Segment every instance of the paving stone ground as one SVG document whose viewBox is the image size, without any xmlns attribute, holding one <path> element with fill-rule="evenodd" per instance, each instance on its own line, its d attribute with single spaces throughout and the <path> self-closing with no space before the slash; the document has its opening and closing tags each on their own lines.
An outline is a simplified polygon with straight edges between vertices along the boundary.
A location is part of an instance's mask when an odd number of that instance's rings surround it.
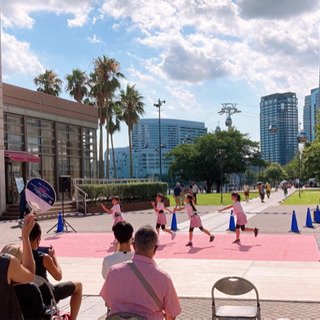
<svg viewBox="0 0 320 320">
<path fill-rule="evenodd" d="M 257 213 L 254 209 L 247 212 L 249 220 L 248 226 L 258 226 L 260 233 L 277 234 L 286 234 L 290 231 L 292 215 L 292 211 L 295 210 L 299 227 L 301 234 L 313 234 L 316 238 L 320 249 L 320 224 L 314 224 L 314 228 L 305 228 L 306 218 L 306 214 L 308 206 L 281 206 L 279 205 L 269 206 L 266 199 L 265 209 L 261 210 Z M 292 319 L 297 320 L 302 319 L 307 320 L 316 319 L 320 319 L 320 304 L 315 302 L 287 301 L 281 301 L 261 300 L 261 311 L 262 319 L 266 320 L 271 319 Z M 95 215 L 97 216 L 77 217 L 67 217 L 68 222 L 79 232 L 111 232 L 112 222 L 112 217 L 109 215 Z M 211 319 L 211 300 L 207 298 L 181 298 L 182 312 L 178 319 L 188 320 L 191 319 Z M 78 319 L 83 320 L 100 319 L 105 313 L 105 307 L 102 299 L 98 296 L 84 296 L 83 301 Z M 16 222 L 7 222 L 5 223 L 0 221 L 0 248 L 10 242 L 16 242 L 19 240 L 20 232 Z M 155 215 L 149 210 L 124 215 L 127 220 L 134 225 L 135 229 L 142 224 L 155 224 Z M 48 233 L 45 232 L 57 222 L 53 219 L 40 222 L 45 237 L 55 235 L 54 230 Z M 221 206 L 199 206 L 198 208 L 201 215 L 216 211 Z M 187 220 L 187 214 L 179 214 L 178 221 L 180 223 Z M 67 299 L 60 303 L 61 309 L 67 309 L 68 303 Z M 236 304 L 240 302 L 237 300 L 228 300 L 229 303 Z M 241 303 L 250 303 L 247 301 L 241 301 Z M 316 206 L 309 206 L 312 209 Z"/>
<path fill-rule="evenodd" d="M 261 318 L 264 320 L 288 319 L 293 320 L 316 320 L 320 319 L 320 304 L 313 302 L 285 301 L 260 300 L 261 310 Z M 207 320 L 212 319 L 212 304 L 211 299 L 205 298 L 179 298 L 183 312 L 176 318 L 180 320 Z M 97 319 L 92 317 L 93 314 L 99 314 L 98 320 L 106 319 L 106 310 L 100 298 L 95 296 L 87 296 L 83 298 L 83 302 L 81 307 L 81 311 L 78 320 Z M 252 301 L 227 300 L 217 299 L 217 305 L 229 304 L 234 305 L 254 305 Z M 66 304 L 62 308 L 67 311 L 69 308 L 63 308 Z"/>
</svg>

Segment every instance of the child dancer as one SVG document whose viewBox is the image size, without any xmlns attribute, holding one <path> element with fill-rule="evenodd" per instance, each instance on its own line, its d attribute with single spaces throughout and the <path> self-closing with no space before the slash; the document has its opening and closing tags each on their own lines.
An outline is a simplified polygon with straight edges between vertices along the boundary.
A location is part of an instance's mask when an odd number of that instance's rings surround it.
<svg viewBox="0 0 320 320">
<path fill-rule="evenodd" d="M 171 234 L 172 241 L 175 237 L 175 233 L 168 229 L 166 229 L 166 217 L 164 211 L 165 210 L 166 210 L 171 213 L 173 213 L 173 212 L 165 207 L 163 201 L 163 195 L 160 193 L 158 193 L 156 197 L 156 204 L 155 202 L 151 202 L 152 205 L 157 215 L 156 230 L 159 236 L 159 234 L 160 226 L 163 231 Z"/>
<path fill-rule="evenodd" d="M 234 202 L 232 205 L 226 207 L 219 210 L 217 211 L 219 212 L 232 208 L 233 208 L 233 212 L 236 217 L 237 217 L 236 230 L 236 240 L 232 242 L 235 243 L 239 243 L 240 241 L 240 229 L 245 232 L 254 232 L 255 238 L 258 234 L 259 229 L 255 228 L 246 228 L 245 226 L 247 222 L 247 218 L 242 207 L 240 202 L 241 198 L 240 194 L 233 192 L 231 195 L 231 197 Z"/>
<path fill-rule="evenodd" d="M 114 215 L 113 216 L 114 221 L 113 225 L 112 232 L 114 227 L 119 221 L 123 221 L 123 218 L 121 213 L 121 209 L 120 200 L 118 196 L 113 196 L 111 201 L 113 206 L 110 210 L 106 208 L 103 204 L 101 204 L 102 208 L 106 213 Z M 116 239 L 115 239 L 112 244 L 116 244 L 117 243 Z"/>
<path fill-rule="evenodd" d="M 198 228 L 203 232 L 207 234 L 210 238 L 209 242 L 213 241 L 215 237 L 208 230 L 203 228 L 200 216 L 199 216 L 195 207 L 193 203 L 193 196 L 189 194 L 188 194 L 185 200 L 186 204 L 186 209 L 190 220 L 189 237 L 189 242 L 185 245 L 190 247 L 192 246 L 193 232 L 194 228 Z M 183 209 L 185 208 L 181 208 L 176 211 L 184 210 Z"/>
</svg>

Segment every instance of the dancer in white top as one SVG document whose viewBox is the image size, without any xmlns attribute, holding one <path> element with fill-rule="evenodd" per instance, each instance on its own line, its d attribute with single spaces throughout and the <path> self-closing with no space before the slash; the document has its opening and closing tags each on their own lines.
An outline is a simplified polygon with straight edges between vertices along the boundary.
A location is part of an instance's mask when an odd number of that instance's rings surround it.
<svg viewBox="0 0 320 320">
<path fill-rule="evenodd" d="M 113 206 L 110 210 L 106 208 L 102 203 L 101 205 L 102 209 L 107 213 L 110 214 L 112 214 L 114 221 L 112 230 L 112 232 L 114 227 L 118 222 L 123 221 L 123 219 L 121 209 L 120 200 L 118 196 L 113 196 L 111 201 L 112 201 Z M 115 238 L 114 241 L 113 240 L 112 244 L 117 244 L 117 242 Z"/>
<path fill-rule="evenodd" d="M 241 198 L 240 194 L 233 192 L 231 195 L 231 197 L 234 202 L 232 205 L 226 207 L 219 210 L 217 211 L 219 212 L 224 211 L 228 209 L 233 208 L 233 214 L 237 217 L 236 228 L 236 240 L 232 242 L 235 243 L 239 243 L 240 241 L 240 229 L 245 232 L 254 232 L 255 238 L 258 234 L 259 229 L 255 228 L 246 228 L 245 226 L 247 222 L 247 218 L 242 207 L 240 202 Z"/>
<path fill-rule="evenodd" d="M 194 228 L 198 228 L 203 232 L 207 234 L 210 238 L 209 242 L 212 242 L 215 238 L 207 229 L 203 228 L 201 219 L 199 214 L 198 214 L 196 209 L 193 203 L 193 196 L 188 194 L 185 200 L 186 204 L 186 209 L 190 220 L 189 237 L 189 242 L 185 245 L 190 247 L 194 244 L 192 242 L 193 236 L 193 232 Z M 176 210 L 178 211 L 182 210 L 185 208 L 180 208 Z"/>
<path fill-rule="evenodd" d="M 166 210 L 171 213 L 173 213 L 173 212 L 165 207 L 163 202 L 164 198 L 162 194 L 160 193 L 158 193 L 156 197 L 156 204 L 155 202 L 151 202 L 152 205 L 157 215 L 156 230 L 159 237 L 160 226 L 163 231 L 168 233 L 171 234 L 172 239 L 176 238 L 175 237 L 175 233 L 171 231 L 172 230 L 166 228 L 166 222 L 167 224 L 166 217 L 164 211 L 165 210 Z"/>
</svg>

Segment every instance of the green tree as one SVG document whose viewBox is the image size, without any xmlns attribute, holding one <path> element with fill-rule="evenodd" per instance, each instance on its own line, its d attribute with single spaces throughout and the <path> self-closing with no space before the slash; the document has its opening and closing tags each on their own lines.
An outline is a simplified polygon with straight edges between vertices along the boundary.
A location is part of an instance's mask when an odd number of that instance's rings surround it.
<svg viewBox="0 0 320 320">
<path fill-rule="evenodd" d="M 285 171 L 287 178 L 290 179 L 294 180 L 295 179 L 298 177 L 299 177 L 299 155 L 296 155 L 288 164 L 283 167 L 283 168 Z M 301 176 L 302 174 L 302 165 L 301 167 Z"/>
<path fill-rule="evenodd" d="M 61 91 L 62 80 L 58 78 L 58 75 L 51 70 L 45 70 L 44 74 L 39 74 L 38 76 L 33 79 L 35 85 L 38 86 L 37 91 L 55 96 L 59 96 L 59 95 Z"/>
<path fill-rule="evenodd" d="M 103 125 L 105 120 L 110 118 L 109 111 L 109 104 L 114 93 L 116 89 L 120 88 L 120 79 L 125 77 L 120 71 L 120 65 L 115 59 L 109 58 L 104 55 L 93 60 L 94 67 L 94 71 L 90 74 L 90 86 L 91 90 L 90 94 L 96 98 L 96 102 L 100 112 L 99 127 L 100 132 L 99 149 L 99 177 L 103 177 Z M 109 180 L 109 127 L 107 124 L 107 133 L 106 176 Z M 105 113 L 100 111 L 105 108 Z"/>
<path fill-rule="evenodd" d="M 320 114 L 318 110 L 316 125 L 315 123 L 314 129 L 315 131 L 315 140 L 311 142 L 306 143 L 303 151 L 301 156 L 302 162 L 302 173 L 303 171 L 302 177 L 307 178 L 317 178 L 318 181 L 320 181 L 320 125 Z"/>
<path fill-rule="evenodd" d="M 105 122 L 104 100 L 102 92 L 101 85 L 97 76 L 95 73 L 91 73 L 90 76 L 90 96 L 94 97 L 95 101 L 94 104 L 97 105 L 98 109 L 99 121 L 99 175 L 98 173 L 99 178 L 103 178 L 104 174 L 103 173 L 103 126 Z M 93 103 L 89 99 L 88 103 Z"/>
<path fill-rule="evenodd" d="M 113 163 L 114 177 L 112 178 L 116 179 L 117 177 L 116 161 L 115 156 L 113 138 L 113 134 L 116 132 L 120 131 L 121 111 L 117 103 L 113 101 L 109 104 L 110 111 L 109 126 L 109 131 L 111 144 L 112 152 Z"/>
<path fill-rule="evenodd" d="M 319 162 L 320 156 L 320 139 L 316 138 L 313 142 L 307 145 L 304 149 L 302 153 L 302 166 L 304 175 L 302 175 L 306 178 L 312 178 L 316 177 L 319 182 L 320 180 L 320 160 Z"/>
<path fill-rule="evenodd" d="M 83 98 L 88 95 L 88 85 L 87 87 L 88 82 L 88 78 L 85 72 L 82 71 L 78 69 L 73 69 L 71 74 L 66 75 L 67 84 L 66 89 L 70 94 L 77 102 L 82 103 Z"/>
<path fill-rule="evenodd" d="M 251 165 L 255 162 L 258 155 L 258 143 L 250 140 L 246 134 L 242 134 L 237 130 L 233 128 L 228 130 L 213 133 L 209 133 L 201 137 L 196 138 L 193 144 L 184 144 L 180 145 L 169 152 L 166 157 L 174 158 L 169 166 L 169 172 L 186 180 L 202 180 L 206 181 L 206 186 L 207 192 L 209 192 L 214 181 L 217 185 L 217 190 L 219 190 L 221 185 L 225 180 L 226 175 L 233 173 L 241 173 L 245 172 L 247 166 Z M 222 182 L 221 179 L 221 171 L 222 173 Z"/>
<path fill-rule="evenodd" d="M 142 102 L 143 98 L 140 94 L 135 88 L 135 85 L 129 86 L 131 85 L 127 84 L 126 90 L 121 90 L 120 95 L 120 103 L 122 111 L 122 119 L 124 120 L 128 127 L 129 150 L 130 160 L 130 178 L 134 177 L 133 176 L 133 169 L 132 148 L 132 137 L 133 125 L 137 123 L 140 119 L 140 116 L 144 114 L 144 103 Z"/>
<path fill-rule="evenodd" d="M 266 169 L 264 173 L 264 176 L 267 181 L 272 182 L 280 181 L 284 179 L 286 179 L 286 173 L 285 171 L 279 163 L 271 163 Z"/>
<path fill-rule="evenodd" d="M 252 170 L 246 170 L 245 173 L 244 177 L 246 184 L 247 182 L 250 186 L 251 185 L 257 182 L 258 181 L 257 177 L 257 173 Z"/>
</svg>

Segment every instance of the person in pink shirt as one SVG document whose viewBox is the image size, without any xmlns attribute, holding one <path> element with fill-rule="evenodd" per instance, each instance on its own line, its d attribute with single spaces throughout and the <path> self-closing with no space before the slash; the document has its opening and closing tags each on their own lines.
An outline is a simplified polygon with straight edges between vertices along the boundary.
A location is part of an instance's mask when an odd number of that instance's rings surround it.
<svg viewBox="0 0 320 320">
<path fill-rule="evenodd" d="M 214 240 L 215 236 L 211 234 L 208 230 L 203 227 L 201 219 L 199 214 L 198 214 L 196 209 L 193 203 L 193 196 L 188 194 L 185 200 L 186 204 L 186 207 L 180 208 L 176 211 L 180 211 L 186 208 L 190 220 L 189 237 L 189 242 L 185 245 L 192 247 L 193 243 L 192 244 L 193 234 L 194 228 L 198 228 L 209 236 L 209 241 L 211 242 Z"/>
<path fill-rule="evenodd" d="M 155 202 L 151 202 L 152 205 L 157 215 L 156 230 L 159 237 L 160 226 L 163 231 L 168 233 L 171 234 L 172 239 L 174 239 L 175 235 L 175 233 L 171 231 L 172 230 L 166 228 L 166 222 L 167 224 L 166 218 L 166 214 L 165 216 L 164 210 L 166 210 L 171 213 L 173 213 L 173 212 L 165 207 L 163 201 L 164 196 L 160 193 L 158 193 L 156 197 L 156 204 Z"/>
<path fill-rule="evenodd" d="M 133 245 L 135 250 L 132 261 L 152 288 L 158 298 L 162 303 L 162 311 L 154 300 L 144 287 L 127 262 L 115 265 L 110 268 L 103 286 L 100 295 L 104 300 L 107 307 L 111 308 L 110 315 L 120 312 L 128 312 L 136 314 L 147 319 L 157 320 L 164 319 L 164 313 L 167 320 L 174 320 L 181 312 L 181 308 L 179 300 L 170 276 L 165 272 L 158 268 L 153 258 L 156 252 L 157 248 L 158 237 L 156 231 L 150 226 L 145 226 L 136 231 Z"/>
<path fill-rule="evenodd" d="M 255 238 L 258 234 L 259 229 L 255 228 L 246 228 L 245 226 L 247 222 L 247 218 L 245 213 L 240 202 L 241 198 L 240 194 L 233 192 L 231 195 L 232 201 L 234 201 L 235 202 L 231 205 L 221 209 L 217 211 L 219 212 L 224 211 L 228 209 L 233 208 L 233 214 L 237 217 L 236 228 L 236 240 L 232 242 L 235 243 L 239 243 L 240 241 L 240 229 L 245 232 L 254 232 L 255 236 Z"/>
</svg>

